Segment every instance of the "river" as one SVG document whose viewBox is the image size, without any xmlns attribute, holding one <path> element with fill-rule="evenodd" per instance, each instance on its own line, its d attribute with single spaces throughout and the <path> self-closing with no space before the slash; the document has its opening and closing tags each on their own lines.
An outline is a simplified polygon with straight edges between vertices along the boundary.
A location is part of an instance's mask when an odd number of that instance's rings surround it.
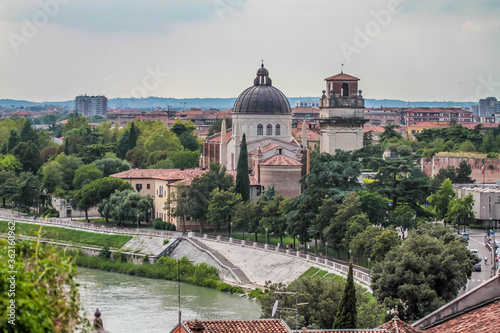
<svg viewBox="0 0 500 333">
<path fill-rule="evenodd" d="M 169 333 L 178 322 L 178 289 L 177 282 L 139 277 L 79 267 L 76 279 L 80 286 L 81 301 L 88 318 L 93 318 L 93 313 L 97 307 L 101 311 L 105 329 L 113 333 L 137 333 L 141 332 L 156 333 Z M 211 289 L 181 283 L 181 302 L 182 320 L 235 319 L 258 319 L 261 313 L 259 302 Z"/>
</svg>

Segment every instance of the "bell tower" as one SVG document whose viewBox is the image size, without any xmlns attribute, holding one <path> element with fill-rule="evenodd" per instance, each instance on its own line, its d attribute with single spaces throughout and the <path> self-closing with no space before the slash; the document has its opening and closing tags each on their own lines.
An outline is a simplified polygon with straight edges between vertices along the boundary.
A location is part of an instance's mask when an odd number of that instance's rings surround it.
<svg viewBox="0 0 500 333">
<path fill-rule="evenodd" d="M 326 90 L 322 90 L 322 96 L 320 100 L 320 152 L 326 152 L 334 155 L 336 149 L 347 151 L 359 149 L 363 147 L 363 126 L 368 120 L 364 120 L 364 100 L 358 87 L 358 78 L 345 74 L 342 72 L 326 79 Z"/>
</svg>

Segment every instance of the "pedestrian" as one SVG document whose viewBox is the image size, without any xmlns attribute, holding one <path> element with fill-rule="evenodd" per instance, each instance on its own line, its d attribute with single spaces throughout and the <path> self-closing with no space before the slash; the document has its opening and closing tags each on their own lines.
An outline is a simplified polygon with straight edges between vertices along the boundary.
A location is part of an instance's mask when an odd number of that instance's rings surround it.
<svg viewBox="0 0 500 333">
<path fill-rule="evenodd" d="M 486 266 L 487 264 L 487 262 L 488 258 L 486 257 L 484 258 L 485 264 Z"/>
<path fill-rule="evenodd" d="M 289 249 L 289 245 L 287 243 L 286 247 L 287 251 Z"/>
<path fill-rule="evenodd" d="M 277 247 L 280 248 L 280 243 L 278 241 Z"/>
</svg>

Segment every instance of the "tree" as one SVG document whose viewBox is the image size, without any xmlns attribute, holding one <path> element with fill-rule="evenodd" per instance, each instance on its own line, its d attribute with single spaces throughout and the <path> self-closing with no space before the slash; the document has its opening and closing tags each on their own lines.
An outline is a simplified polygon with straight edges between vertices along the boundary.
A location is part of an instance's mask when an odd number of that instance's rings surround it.
<svg viewBox="0 0 500 333">
<path fill-rule="evenodd" d="M 131 125 L 130 130 L 128 134 L 128 150 L 130 150 L 136 147 L 137 141 L 137 136 L 136 129 L 134 125 L 134 122 L 131 122 Z"/>
<path fill-rule="evenodd" d="M 260 203 L 262 210 L 262 216 L 259 223 L 263 229 L 268 229 L 267 237 L 268 237 L 267 241 L 269 244 L 269 233 L 273 233 L 275 236 L 280 237 L 280 243 L 283 244 L 283 237 L 285 234 L 287 226 L 284 211 L 287 204 L 288 199 L 280 195 L 279 195 L 268 201 L 261 201 Z"/>
<path fill-rule="evenodd" d="M 385 256 L 384 260 L 376 263 L 372 271 L 372 289 L 377 300 L 384 303 L 388 309 L 400 303 L 400 319 L 407 321 L 411 321 L 421 318 L 457 296 L 460 289 L 465 288 L 472 272 L 472 268 L 478 258 L 470 253 L 463 241 L 454 235 L 452 231 L 441 225 L 425 224 L 410 233 L 408 238 L 399 246 L 394 248 Z"/>
<path fill-rule="evenodd" d="M 287 324 L 290 328 L 299 327 L 306 327 L 312 330 L 319 330 L 324 329 L 329 330 L 333 327 L 345 287 L 347 283 L 344 279 L 317 278 L 304 277 L 294 281 L 288 286 L 281 284 L 265 284 L 269 291 L 264 294 L 261 301 L 262 315 L 263 318 L 270 318 L 274 302 L 278 299 L 280 308 L 279 315 Z M 357 319 L 359 327 L 378 327 L 383 323 L 384 315 L 384 311 L 380 304 L 376 302 L 370 301 L 369 295 L 364 288 L 353 284 L 355 291 L 355 295 L 357 310 Z M 282 309 L 284 308 L 295 309 L 297 303 L 307 303 L 307 306 L 297 306 L 297 313 L 293 310 Z M 274 292 L 287 292 L 290 294 L 278 294 Z M 298 293 L 296 297 L 295 292 Z M 296 317 L 298 321 L 296 324 Z"/>
<path fill-rule="evenodd" d="M 36 176 L 29 172 L 22 172 L 19 176 L 15 183 L 9 182 L 6 186 L 6 192 L 10 194 L 12 201 L 20 204 L 26 207 L 26 210 L 29 215 L 30 207 L 37 205 L 36 204 L 36 199 L 38 199 L 40 195 L 40 181 Z"/>
<path fill-rule="evenodd" d="M 351 260 L 349 265 L 349 269 L 348 273 L 347 282 L 341 299 L 338 307 L 337 312 L 333 326 L 334 329 L 338 329 L 357 328 L 357 316 L 356 293 L 354 284 L 353 271 L 353 265 Z"/>
<path fill-rule="evenodd" d="M 38 145 L 38 136 L 34 129 L 29 121 L 26 121 L 24 124 L 22 129 L 20 135 L 21 142 L 32 142 L 36 145 Z"/>
<path fill-rule="evenodd" d="M 7 154 L 16 146 L 21 142 L 21 138 L 18 130 L 14 128 L 10 130 L 10 133 L 8 139 L 3 142 L 0 152 L 2 154 Z"/>
<path fill-rule="evenodd" d="M 203 233 L 203 228 L 204 224 L 207 220 L 207 216 L 210 197 L 210 193 L 216 188 L 227 191 L 233 184 L 233 177 L 226 174 L 226 168 L 212 163 L 210 166 L 210 170 L 202 175 L 194 178 L 189 187 L 188 197 L 189 199 L 189 209 L 188 216 L 196 220 L 200 223 L 200 232 Z"/>
<path fill-rule="evenodd" d="M 20 172 L 22 168 L 22 165 L 16 157 L 12 155 L 0 155 L 0 170 L 11 171 L 15 172 L 16 174 Z"/>
<path fill-rule="evenodd" d="M 163 123 L 161 127 L 157 126 L 149 132 L 147 137 L 144 142 L 144 146 L 145 150 L 149 153 L 156 151 L 162 151 L 166 150 L 170 151 L 177 151 L 182 150 L 182 145 L 178 137 L 172 132 L 171 132 Z"/>
<path fill-rule="evenodd" d="M 366 259 L 369 258 L 373 258 L 372 254 L 374 246 L 376 241 L 376 237 L 381 234 L 382 231 L 377 227 L 373 226 L 368 226 L 365 230 L 358 234 L 352 240 L 349 245 L 349 249 L 351 249 L 353 254 L 357 259 L 362 257 Z"/>
<path fill-rule="evenodd" d="M 473 209 L 474 201 L 473 197 L 470 192 L 468 195 L 462 198 L 455 198 L 449 202 L 447 215 L 445 217 L 446 222 L 450 223 L 458 229 L 463 225 L 465 233 L 465 227 L 475 222 L 475 215 Z"/>
<path fill-rule="evenodd" d="M 164 159 L 166 160 L 161 160 L 152 165 L 147 168 L 151 169 L 174 169 L 175 167 L 174 162 L 173 162 L 169 159 Z"/>
<path fill-rule="evenodd" d="M 389 224 L 399 229 L 403 239 L 405 238 L 405 233 L 409 230 L 415 229 L 420 221 L 420 219 L 416 217 L 416 212 L 407 205 L 400 205 L 394 209 L 390 215 Z"/>
<path fill-rule="evenodd" d="M 361 205 L 360 207 L 363 212 L 365 212 L 371 224 L 383 226 L 387 225 L 387 219 L 388 199 L 378 193 L 365 190 L 357 192 L 360 198 Z"/>
<path fill-rule="evenodd" d="M 147 153 L 142 147 L 138 146 L 136 146 L 136 147 L 130 150 L 126 153 L 125 159 L 133 166 L 137 168 L 143 168 L 144 164 L 144 163 L 147 159 Z"/>
<path fill-rule="evenodd" d="M 466 160 L 462 160 L 459 165 L 459 166 L 456 171 L 457 172 L 456 183 L 464 184 L 467 183 L 473 183 L 476 181 L 470 177 L 470 176 L 472 172 L 471 166 L 468 164 Z"/>
<path fill-rule="evenodd" d="M 200 144 L 194 134 L 186 131 L 187 132 L 182 133 L 179 137 L 180 142 L 184 148 L 185 149 L 192 151 L 196 151 L 200 148 Z"/>
<path fill-rule="evenodd" d="M 42 166 L 43 162 L 42 157 L 41 159 L 40 152 L 36 144 L 30 141 L 31 142 L 20 142 L 17 146 L 13 148 L 11 152 L 18 160 L 22 162 L 23 166 L 22 171 L 28 171 L 33 173 L 37 173 L 38 169 Z"/>
<path fill-rule="evenodd" d="M 118 173 L 129 170 L 131 167 L 129 162 L 118 158 L 104 158 L 94 162 L 95 166 L 102 171 L 103 171 L 103 177 L 107 177 L 113 174 Z"/>
<path fill-rule="evenodd" d="M 327 153 L 322 153 L 318 156 L 316 164 L 311 168 L 311 173 L 303 177 L 301 181 L 303 184 L 309 187 L 313 185 L 327 195 L 340 202 L 347 192 L 357 190 L 361 188 L 357 178 L 361 175 L 361 164 L 351 152 L 336 150 L 335 156 Z"/>
<path fill-rule="evenodd" d="M 241 196 L 239 193 L 235 193 L 230 190 L 229 191 L 221 190 L 215 188 L 210 195 L 210 199 L 209 203 L 207 216 L 208 222 L 215 226 L 217 231 L 221 226 L 228 227 L 231 234 L 231 221 L 235 213 L 235 209 L 241 200 Z"/>
<path fill-rule="evenodd" d="M 229 117 L 228 119 L 219 119 L 214 122 L 210 127 L 207 136 L 210 136 L 216 133 L 219 133 L 221 130 L 222 121 L 226 120 L 226 128 L 229 129 L 232 127 L 232 121 Z"/>
<path fill-rule="evenodd" d="M 435 215 L 438 220 L 443 220 L 448 213 L 449 204 L 456 196 L 452 183 L 450 179 L 446 179 L 441 185 L 440 189 L 427 198 L 427 200 L 430 204 L 431 208 Z"/>
<path fill-rule="evenodd" d="M 43 150 L 45 148 L 49 146 L 54 146 L 55 144 L 52 140 L 51 136 L 44 130 L 40 130 L 38 134 L 38 146 L 39 150 Z"/>
<path fill-rule="evenodd" d="M 99 169 L 93 164 L 82 165 L 75 171 L 73 181 L 73 188 L 77 189 L 97 179 L 103 178 L 103 172 Z"/>
<path fill-rule="evenodd" d="M 127 190 L 116 191 L 107 198 L 101 201 L 98 205 L 98 209 L 101 214 L 107 218 L 105 219 L 111 218 L 116 221 L 118 221 L 118 225 L 123 225 L 125 221 L 130 221 L 140 223 L 141 220 L 145 222 L 149 214 L 148 212 L 151 208 L 154 200 L 149 196 L 140 194 L 130 189 Z"/>
<path fill-rule="evenodd" d="M 8 242 L 7 239 L 0 239 L 0 257 L 4 258 L 0 264 L 0 273 L 2 296 L 2 324 L 4 332 L 72 332 L 76 330 L 77 325 L 85 323 L 80 306 L 78 287 L 74 278 L 77 274 L 77 267 L 71 259 L 61 255 L 50 245 L 41 246 L 37 242 L 27 241 L 15 241 L 15 252 L 11 248 L 12 243 Z M 15 319 L 8 315 L 8 300 L 7 296 L 12 274 L 8 266 L 17 268 L 15 293 L 16 304 Z"/>
<path fill-rule="evenodd" d="M 247 151 L 246 138 L 245 134 L 243 134 L 241 144 L 240 154 L 238 159 L 237 170 L 236 182 L 235 191 L 241 195 L 243 201 L 249 200 L 250 196 L 250 184 L 248 168 L 248 155 Z"/>
<path fill-rule="evenodd" d="M 76 207 L 86 212 L 86 218 L 88 219 L 87 212 L 89 208 L 97 206 L 102 201 L 108 198 L 116 191 L 123 191 L 128 189 L 132 190 L 132 186 L 127 182 L 119 178 L 107 177 L 95 180 L 85 185 L 79 190 L 75 194 L 71 203 L 73 207 Z"/>
<path fill-rule="evenodd" d="M 200 151 L 180 150 L 182 151 L 175 151 L 168 154 L 168 159 L 172 161 L 174 165 L 174 168 L 184 169 L 189 168 L 195 168 L 199 166 L 200 155 Z"/>
<path fill-rule="evenodd" d="M 251 200 L 244 202 L 240 202 L 237 206 L 235 210 L 235 214 L 233 216 L 233 228 L 243 231 L 243 240 L 245 237 L 245 233 L 254 231 L 252 230 L 257 230 L 261 216 L 260 214 L 261 208 Z M 257 243 L 257 233 L 255 233 L 255 240 Z"/>
<path fill-rule="evenodd" d="M 394 248 L 399 246 L 401 244 L 401 240 L 396 230 L 392 227 L 388 227 L 383 230 L 380 234 L 376 236 L 373 245 L 371 253 L 371 257 L 375 262 L 382 261 L 385 257 L 386 254 Z"/>
<path fill-rule="evenodd" d="M 429 194 L 429 185 L 428 180 L 423 174 L 420 169 L 415 166 L 415 161 L 412 156 L 408 156 L 397 159 L 387 158 L 380 161 L 380 167 L 379 171 L 375 177 L 375 181 L 367 185 L 367 188 L 377 192 L 383 196 L 390 198 L 392 202 L 392 210 L 396 209 L 397 205 L 401 203 L 407 203 L 411 208 L 415 210 L 418 216 L 426 216 L 427 214 L 420 206 L 424 203 Z"/>
<path fill-rule="evenodd" d="M 125 130 L 125 131 L 120 139 L 117 147 L 116 156 L 121 159 L 125 159 L 125 157 L 129 149 L 129 144 L 128 142 L 129 134 L 128 130 Z"/>
<path fill-rule="evenodd" d="M 175 185 L 175 190 L 170 191 L 169 195 L 165 204 L 164 209 L 168 210 L 170 216 L 180 218 L 183 226 L 183 230 L 186 230 L 186 224 L 185 226 L 186 219 L 189 213 L 189 204 L 190 204 L 188 196 L 189 192 L 189 188 L 183 184 Z"/>
<path fill-rule="evenodd" d="M 9 190 L 7 185 L 10 184 L 14 184 L 18 181 L 17 180 L 16 174 L 12 171 L 4 170 L 0 170 L 0 196 L 2 196 L 2 207 L 5 208 L 6 206 L 6 197 L 10 198 L 11 194 Z"/>
</svg>

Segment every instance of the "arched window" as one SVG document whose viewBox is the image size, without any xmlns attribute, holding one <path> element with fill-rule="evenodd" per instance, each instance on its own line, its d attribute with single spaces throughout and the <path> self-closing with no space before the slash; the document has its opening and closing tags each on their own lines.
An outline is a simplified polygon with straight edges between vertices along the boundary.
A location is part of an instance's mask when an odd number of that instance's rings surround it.
<svg viewBox="0 0 500 333">
<path fill-rule="evenodd" d="M 277 124 L 275 127 L 275 135 L 278 136 L 280 135 L 280 124 Z"/>
<path fill-rule="evenodd" d="M 349 85 L 347 83 L 343 83 L 342 86 L 342 96 L 347 96 L 348 98 L 349 94 Z"/>
<path fill-rule="evenodd" d="M 266 130 L 266 135 L 272 135 L 272 125 L 270 124 L 268 124 Z"/>
<path fill-rule="evenodd" d="M 263 125 L 261 124 L 259 124 L 257 128 L 257 135 L 263 135 Z"/>
</svg>

